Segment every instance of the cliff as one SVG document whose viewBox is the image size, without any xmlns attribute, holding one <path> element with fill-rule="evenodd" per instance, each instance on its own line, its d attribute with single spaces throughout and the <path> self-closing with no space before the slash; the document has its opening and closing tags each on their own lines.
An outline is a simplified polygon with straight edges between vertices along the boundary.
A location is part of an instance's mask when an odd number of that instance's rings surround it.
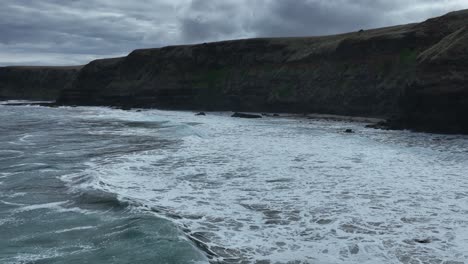
<svg viewBox="0 0 468 264">
<path fill-rule="evenodd" d="M 68 105 L 108 105 L 130 107 L 153 107 L 175 109 L 288 112 L 304 112 L 389 118 L 385 126 L 446 133 L 468 133 L 468 89 L 467 85 L 468 71 L 467 49 L 468 45 L 468 10 L 461 10 L 420 23 L 320 37 L 251 39 L 159 48 L 134 51 L 126 57 L 93 61 L 80 70 L 73 84 L 61 92 L 58 103 Z"/>
<path fill-rule="evenodd" d="M 417 55 L 417 66 L 414 71 L 413 77 L 400 97 L 400 116 L 396 123 L 396 127 L 408 127 L 418 130 L 451 133 L 463 133 L 468 134 L 468 11 L 454 12 L 448 16 L 437 19 L 431 20 L 429 26 L 436 28 L 441 27 L 443 32 L 448 32 L 438 42 Z M 462 22 L 451 27 L 450 21 Z"/>
<path fill-rule="evenodd" d="M 76 75 L 81 67 L 28 67 L 24 66 L 22 67 L 0 67 L 0 100 L 22 99 L 29 100 L 56 100 L 62 90 L 71 87 Z"/>
<path fill-rule="evenodd" d="M 327 37 L 260 39 L 239 40 L 188 46 L 178 46 L 147 50 L 136 50 L 125 58 L 95 61 L 86 66 L 80 73 L 75 86 L 63 94 L 59 102 L 76 104 L 141 106 L 180 109 L 305 112 L 314 112 L 355 115 L 383 115 L 396 110 L 397 94 L 401 92 L 396 86 L 405 80 L 415 62 L 416 53 L 429 47 L 425 39 L 418 37 L 413 30 L 413 26 L 402 26 Z"/>
</svg>

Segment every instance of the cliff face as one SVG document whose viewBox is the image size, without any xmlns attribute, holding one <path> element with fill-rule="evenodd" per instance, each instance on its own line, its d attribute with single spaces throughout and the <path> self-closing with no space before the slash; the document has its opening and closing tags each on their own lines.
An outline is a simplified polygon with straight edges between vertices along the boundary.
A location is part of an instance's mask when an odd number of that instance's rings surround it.
<svg viewBox="0 0 468 264">
<path fill-rule="evenodd" d="M 466 82 L 468 75 L 468 64 L 467 55 L 468 35 L 467 30 L 468 10 L 451 13 L 421 23 L 322 37 L 256 39 L 229 41 L 196 45 L 166 47 L 158 49 L 136 50 L 126 57 L 94 61 L 84 67 L 78 74 L 74 84 L 62 92 L 58 103 L 70 105 L 110 105 L 132 107 L 155 107 L 177 109 L 296 112 L 309 112 L 348 115 L 377 116 L 391 118 L 389 125 L 398 128 L 411 128 L 428 131 L 468 133 L 468 89 Z"/>
<path fill-rule="evenodd" d="M 22 99 L 27 100 L 56 100 L 63 89 L 70 88 L 80 68 L 81 67 L 0 67 L 0 100 Z"/>
<path fill-rule="evenodd" d="M 130 106 L 151 106 L 173 108 L 213 109 L 220 110 L 314 112 L 356 115 L 384 115 L 396 110 L 397 96 L 402 90 L 396 87 L 405 82 L 416 62 L 416 55 L 437 41 L 427 43 L 427 39 L 417 35 L 413 25 L 327 37 L 307 38 L 257 39 L 221 42 L 190 46 L 169 47 L 158 49 L 135 51 L 125 58 L 92 62 L 82 70 L 78 77 L 76 85 L 62 96 L 61 102 L 84 104 L 124 104 Z"/>
<path fill-rule="evenodd" d="M 468 15 L 466 11 L 453 13 L 449 16 L 431 20 L 433 27 L 451 25 L 450 21 L 462 21 L 461 25 L 450 28 L 449 33 L 434 45 L 419 54 L 417 58 L 417 66 L 412 80 L 401 97 L 401 113 L 398 126 L 409 127 L 425 131 L 464 133 L 468 133 Z"/>
</svg>

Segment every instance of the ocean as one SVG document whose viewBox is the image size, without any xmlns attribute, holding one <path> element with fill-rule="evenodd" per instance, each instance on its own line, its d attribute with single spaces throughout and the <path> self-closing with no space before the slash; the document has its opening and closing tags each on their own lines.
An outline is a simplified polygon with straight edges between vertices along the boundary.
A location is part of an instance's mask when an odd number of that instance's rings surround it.
<svg viewBox="0 0 468 264">
<path fill-rule="evenodd" d="M 368 129 L 364 123 L 305 119 L 297 117 L 268 117 L 253 120 L 232 118 L 229 113 L 209 113 L 205 116 L 195 116 L 193 112 L 152 110 L 126 111 L 102 107 L 62 107 L 16 106 L 0 105 L 0 263 L 100 263 L 257 263 L 262 264 L 291 263 L 434 263 L 455 264 L 468 263 L 468 136 L 432 134 Z M 356 133 L 343 133 L 347 129 L 353 129 Z"/>
</svg>

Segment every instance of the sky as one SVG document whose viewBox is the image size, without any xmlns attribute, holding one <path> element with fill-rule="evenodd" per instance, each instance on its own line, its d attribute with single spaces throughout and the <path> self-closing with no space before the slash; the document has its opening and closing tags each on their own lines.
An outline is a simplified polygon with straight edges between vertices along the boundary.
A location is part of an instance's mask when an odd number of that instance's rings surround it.
<svg viewBox="0 0 468 264">
<path fill-rule="evenodd" d="M 11 65 L 72 65 L 85 64 L 94 59 L 123 56 L 136 49 L 244 38 L 261 37 L 305 36 L 324 35 L 421 21 L 459 9 L 468 9 L 468 0 L 125 0 L 2 0 L 0 11 L 0 66 Z"/>
</svg>

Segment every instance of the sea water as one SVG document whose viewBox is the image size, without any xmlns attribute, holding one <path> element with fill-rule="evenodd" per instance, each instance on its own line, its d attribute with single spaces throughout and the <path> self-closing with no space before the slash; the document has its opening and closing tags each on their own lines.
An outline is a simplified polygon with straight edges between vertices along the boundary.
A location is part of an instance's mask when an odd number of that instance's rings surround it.
<svg viewBox="0 0 468 264">
<path fill-rule="evenodd" d="M 190 112 L 162 111 L 158 110 L 126 111 L 99 107 L 55 108 L 0 105 L 0 263 L 319 263 L 468 263 L 468 136 L 443 135 L 367 129 L 363 123 L 269 117 L 254 120 L 230 118 L 229 113 L 210 113 L 206 116 L 196 116 Z M 347 129 L 353 129 L 356 133 L 343 133 Z"/>
</svg>

